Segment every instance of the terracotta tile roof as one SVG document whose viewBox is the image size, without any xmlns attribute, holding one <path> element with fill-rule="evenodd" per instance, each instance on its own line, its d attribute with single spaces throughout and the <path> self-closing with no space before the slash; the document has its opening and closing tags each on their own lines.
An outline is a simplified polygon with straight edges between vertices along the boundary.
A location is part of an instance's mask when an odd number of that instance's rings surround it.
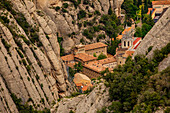
<svg viewBox="0 0 170 113">
<path fill-rule="evenodd" d="M 152 1 L 152 5 L 170 5 L 170 0 L 162 0 L 160 1 Z"/>
<path fill-rule="evenodd" d="M 107 47 L 107 45 L 101 42 L 97 42 L 99 43 L 88 44 L 90 45 L 85 45 L 85 50 L 89 50 L 103 47 Z"/>
<path fill-rule="evenodd" d="M 88 86 L 83 86 L 82 89 L 82 91 L 86 91 L 88 88 Z"/>
<path fill-rule="evenodd" d="M 123 48 L 121 47 L 116 50 L 118 51 L 125 51 L 129 49 L 127 48 Z"/>
<path fill-rule="evenodd" d="M 106 68 L 102 66 L 103 65 L 97 62 L 99 61 L 93 61 L 95 62 L 91 62 L 89 63 L 84 65 L 84 67 L 88 68 L 99 73 L 102 71 L 104 71 Z"/>
<path fill-rule="evenodd" d="M 85 62 L 88 61 L 96 60 L 97 58 L 98 57 L 94 57 L 85 53 L 77 53 L 79 54 L 75 55 L 75 58 L 79 59 Z"/>
<path fill-rule="evenodd" d="M 81 83 L 76 83 L 74 84 L 78 87 L 79 86 L 83 86 L 83 84 Z"/>
<path fill-rule="evenodd" d="M 125 29 L 122 33 L 122 34 L 126 34 L 125 33 L 130 31 L 132 28 L 133 27 L 129 27 Z"/>
<path fill-rule="evenodd" d="M 73 54 L 70 54 L 68 55 L 63 56 L 60 58 L 64 61 L 73 61 L 74 59 L 74 55 Z"/>
<path fill-rule="evenodd" d="M 116 59 L 114 57 L 110 57 L 110 58 L 103 59 L 98 61 L 98 63 L 102 64 L 106 64 L 114 62 L 116 62 Z"/>
<path fill-rule="evenodd" d="M 108 53 L 107 54 L 108 59 L 109 58 L 114 56 L 112 55 Z"/>
<path fill-rule="evenodd" d="M 124 53 L 128 55 L 126 56 L 132 56 L 135 51 L 127 51 Z"/>
<path fill-rule="evenodd" d="M 141 38 L 136 38 L 134 42 L 133 40 L 133 45 L 135 45 L 139 40 L 140 42 Z"/>
<path fill-rule="evenodd" d="M 69 67 L 74 68 L 75 62 L 73 63 L 65 64 Z"/>
<path fill-rule="evenodd" d="M 116 38 L 117 40 L 121 40 L 122 39 L 122 35 L 118 35 Z"/>
</svg>

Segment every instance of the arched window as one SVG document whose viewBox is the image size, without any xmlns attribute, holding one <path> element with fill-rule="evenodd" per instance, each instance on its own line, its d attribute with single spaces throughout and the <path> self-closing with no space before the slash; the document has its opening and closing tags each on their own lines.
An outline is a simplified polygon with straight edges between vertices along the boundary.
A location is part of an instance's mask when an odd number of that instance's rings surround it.
<svg viewBox="0 0 170 113">
<path fill-rule="evenodd" d="M 129 44 L 129 40 L 128 42 L 128 46 L 131 46 Z"/>
<path fill-rule="evenodd" d="M 124 46 L 126 46 L 126 41 L 124 41 Z"/>
</svg>

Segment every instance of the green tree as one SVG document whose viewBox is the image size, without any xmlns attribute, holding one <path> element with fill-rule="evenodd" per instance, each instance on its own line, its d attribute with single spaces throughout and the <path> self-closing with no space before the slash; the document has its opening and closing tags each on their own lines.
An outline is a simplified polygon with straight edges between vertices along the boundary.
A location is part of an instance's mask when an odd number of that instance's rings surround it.
<svg viewBox="0 0 170 113">
<path fill-rule="evenodd" d="M 107 58 L 107 56 L 105 54 L 101 53 L 98 57 L 97 61 L 98 60 L 99 60 Z"/>
<path fill-rule="evenodd" d="M 136 37 L 142 37 L 142 30 L 139 26 L 138 28 L 137 26 L 136 31 L 134 35 Z"/>
<path fill-rule="evenodd" d="M 147 13 L 148 11 L 148 0 L 144 0 L 144 13 Z"/>
<path fill-rule="evenodd" d="M 75 73 L 75 69 L 74 71 L 70 66 L 69 68 L 69 75 L 72 77 L 74 77 Z"/>
<path fill-rule="evenodd" d="M 147 33 L 149 32 L 152 27 L 152 26 L 149 25 L 145 23 L 142 25 L 142 37 L 144 38 Z"/>
<path fill-rule="evenodd" d="M 76 73 L 81 72 L 83 68 L 82 64 L 83 63 L 79 62 L 74 65 L 74 66 Z"/>
</svg>

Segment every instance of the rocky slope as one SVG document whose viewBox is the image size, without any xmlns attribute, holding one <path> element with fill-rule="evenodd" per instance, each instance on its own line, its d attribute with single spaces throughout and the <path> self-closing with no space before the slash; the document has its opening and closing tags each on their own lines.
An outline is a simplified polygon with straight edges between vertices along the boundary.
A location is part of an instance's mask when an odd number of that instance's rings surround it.
<svg viewBox="0 0 170 113">
<path fill-rule="evenodd" d="M 33 2 L 26 0 L 11 0 L 11 4 L 6 0 L 2 0 L 0 4 L 0 66 L 0 112 L 6 113 L 7 112 L 17 113 L 18 111 L 15 104 L 12 100 L 11 95 L 16 95 L 16 97 L 21 99 L 23 104 L 28 104 L 39 110 L 50 107 L 55 100 L 56 102 L 58 98 L 70 94 L 71 87 L 67 79 L 67 75 L 65 67 L 60 57 L 60 48 L 58 43 L 56 34 L 57 30 L 56 24 L 52 20 L 52 19 L 43 13 L 41 15 L 39 14 L 41 11 L 37 9 Z"/>
<path fill-rule="evenodd" d="M 82 33 L 84 29 L 94 25 L 98 25 L 100 19 L 102 14 L 107 14 L 110 7 L 114 12 L 119 8 L 123 0 L 76 0 L 78 1 L 70 0 L 5 0 L 1 0 L 0 3 L 0 98 L 0 112 L 6 113 L 7 112 L 13 112 L 17 113 L 18 111 L 15 98 L 21 99 L 21 103 L 30 105 L 37 110 L 41 110 L 45 108 L 50 108 L 55 101 L 59 98 L 64 96 L 68 96 L 73 89 L 67 79 L 67 73 L 64 65 L 60 57 L 60 50 L 61 44 L 58 43 L 58 38 L 62 36 L 64 40 L 63 39 L 62 45 L 67 53 L 74 45 L 80 43 L 81 37 L 87 43 L 96 42 L 96 39 L 90 40 L 83 36 Z M 79 19 L 78 15 L 82 10 L 87 13 L 84 18 Z M 93 25 L 88 25 L 86 26 L 82 25 L 85 21 L 88 23 L 93 23 Z M 104 31 L 100 31 L 95 35 L 102 33 L 109 39 Z M 99 14 L 98 16 L 96 12 Z"/>
<path fill-rule="evenodd" d="M 76 97 L 72 98 L 65 98 L 61 100 L 58 104 L 58 105 L 55 106 L 57 111 L 53 111 L 53 112 L 60 113 L 69 113 L 71 110 L 75 112 L 76 113 L 96 113 L 98 109 L 100 109 L 105 106 L 108 106 L 112 103 L 109 100 L 109 92 L 107 87 L 106 89 L 106 87 L 103 83 L 99 83 L 93 90 L 90 94 L 80 95 Z"/>
<path fill-rule="evenodd" d="M 153 51 L 157 49 L 160 49 L 166 45 L 170 42 L 170 8 L 167 9 L 167 10 L 158 21 L 153 27 L 147 34 L 144 38 L 142 42 L 138 47 L 133 56 L 138 55 L 136 54 L 141 55 L 139 54 L 147 55 L 147 56 L 149 59 L 152 58 L 153 54 Z M 151 51 L 148 52 L 148 48 L 151 47 L 152 47 Z"/>
</svg>

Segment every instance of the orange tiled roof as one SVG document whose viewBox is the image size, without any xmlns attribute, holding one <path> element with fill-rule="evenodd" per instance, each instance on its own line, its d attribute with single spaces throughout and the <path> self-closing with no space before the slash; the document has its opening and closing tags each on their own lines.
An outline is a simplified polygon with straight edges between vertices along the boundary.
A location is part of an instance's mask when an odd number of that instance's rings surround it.
<svg viewBox="0 0 170 113">
<path fill-rule="evenodd" d="M 88 88 L 88 86 L 83 86 L 82 91 L 86 91 Z"/>
<path fill-rule="evenodd" d="M 83 84 L 81 83 L 76 83 L 74 84 L 78 87 L 79 86 L 83 86 Z"/>
<path fill-rule="evenodd" d="M 128 55 L 128 56 L 132 56 L 135 51 L 127 51 L 124 53 Z"/>
<path fill-rule="evenodd" d="M 170 5 L 170 0 L 162 0 L 160 1 L 152 1 L 152 5 Z"/>
<path fill-rule="evenodd" d="M 125 33 L 130 31 L 132 27 L 129 27 L 125 29 L 122 33 L 122 34 L 126 34 Z"/>
<path fill-rule="evenodd" d="M 108 59 L 109 58 L 114 56 L 112 55 L 108 53 L 107 54 Z"/>
<path fill-rule="evenodd" d="M 101 64 L 97 61 L 93 61 L 95 62 L 91 62 L 89 63 L 84 65 L 84 67 L 88 68 L 92 70 L 100 73 L 100 72 L 105 70 L 106 68 L 101 65 L 103 64 Z"/>
<path fill-rule="evenodd" d="M 85 62 L 88 61 L 96 60 L 97 58 L 98 57 L 94 57 L 89 55 L 85 53 L 77 53 L 79 54 L 75 55 L 75 58 L 77 58 Z"/>
<path fill-rule="evenodd" d="M 114 62 L 116 62 L 116 59 L 113 57 L 111 57 L 109 58 L 104 59 L 97 61 L 101 64 L 106 64 Z"/>
<path fill-rule="evenodd" d="M 74 55 L 73 54 L 69 54 L 69 55 L 62 56 L 61 59 L 64 61 L 70 61 L 74 60 Z"/>
<path fill-rule="evenodd" d="M 65 64 L 69 67 L 74 68 L 75 62 L 73 63 Z"/>
<path fill-rule="evenodd" d="M 89 50 L 103 47 L 107 47 L 107 45 L 101 42 L 97 42 L 99 43 L 88 44 L 90 45 L 85 45 L 85 50 Z"/>
<path fill-rule="evenodd" d="M 121 40 L 122 39 L 122 35 L 118 35 L 116 38 L 117 40 Z"/>
</svg>

